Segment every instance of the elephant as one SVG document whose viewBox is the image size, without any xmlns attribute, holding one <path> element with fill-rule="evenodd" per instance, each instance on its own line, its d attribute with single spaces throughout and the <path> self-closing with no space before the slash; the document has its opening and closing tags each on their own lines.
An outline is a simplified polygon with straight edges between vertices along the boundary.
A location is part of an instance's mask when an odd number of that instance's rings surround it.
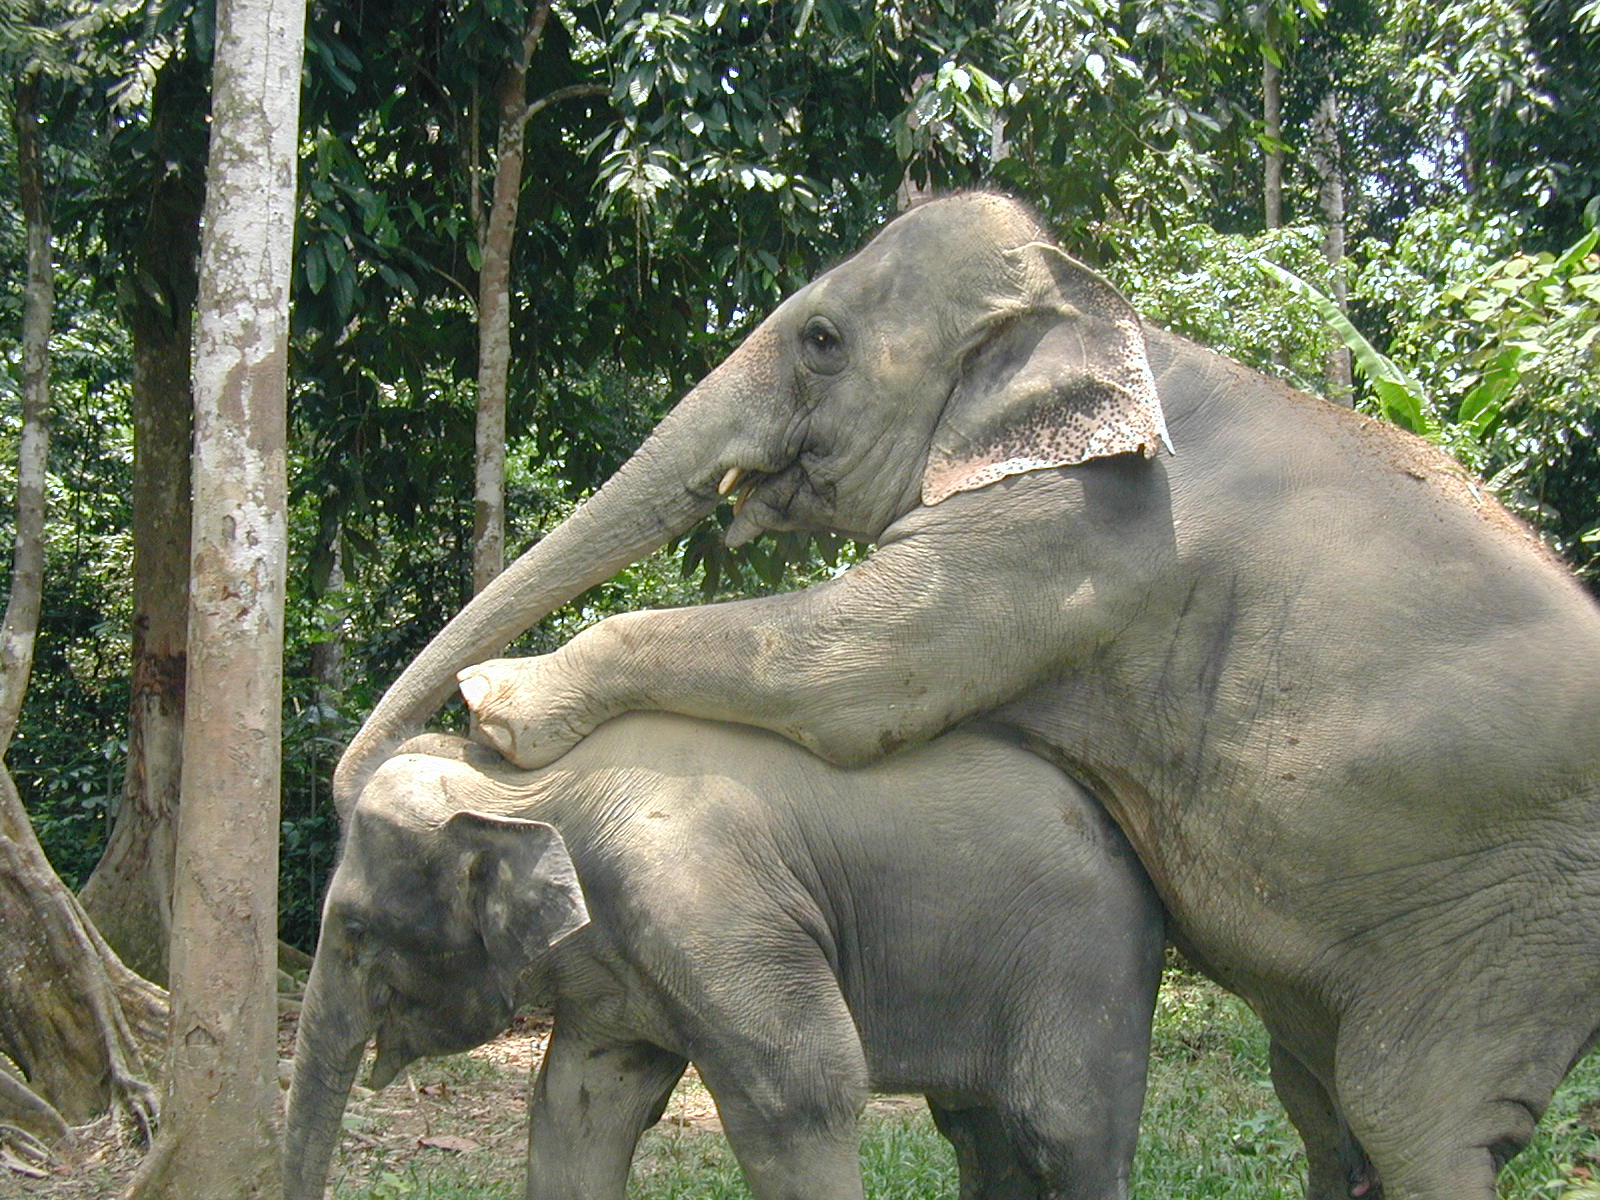
<svg viewBox="0 0 1600 1200">
<path fill-rule="evenodd" d="M 427 719 L 458 681 L 482 741 L 522 765 L 550 762 L 618 712 L 652 709 L 767 728 L 837 763 L 872 763 L 981 714 L 1089 787 L 1127 836 L 1168 911 L 1171 935 L 1194 963 L 1249 1002 L 1270 1033 L 1274 1083 L 1306 1145 L 1311 1200 L 1342 1198 L 1375 1171 L 1387 1200 L 1492 1200 L 1499 1166 L 1526 1143 L 1560 1079 L 1594 1043 L 1600 1022 L 1600 610 L 1567 569 L 1442 451 L 1390 425 L 1299 392 L 1146 323 L 1104 279 L 1060 250 L 1027 205 L 989 191 L 939 198 L 896 217 L 861 250 L 789 296 L 683 398 L 601 490 L 453 617 L 386 692 L 341 759 L 335 786 L 347 797 L 392 743 Z M 715 509 L 725 495 L 735 500 L 730 543 L 780 529 L 841 531 L 875 545 L 833 579 L 782 595 L 607 617 L 547 656 L 494 661 L 510 640 L 552 609 Z"/>
<path fill-rule="evenodd" d="M 286 1137 L 286 1200 L 320 1198 L 346 1097 L 370 1031 L 377 1031 L 373 1086 L 383 1086 L 416 1055 L 458 1051 L 497 1035 L 521 1002 L 553 1006 L 555 1027 L 530 1102 L 529 1200 L 623 1200 L 632 1151 L 691 1060 L 701 1072 L 756 1199 L 862 1196 L 855 1121 L 868 1089 L 925 1092 L 938 1126 L 956 1147 L 963 1197 L 986 1200 L 1126 1198 L 1164 943 L 1162 911 L 1125 838 L 1081 788 L 1005 734 L 962 730 L 870 768 L 840 769 L 765 731 L 646 712 L 619 717 L 550 769 L 523 772 L 486 749 L 447 735 L 423 735 L 381 766 L 356 804 L 328 894 L 296 1046 Z"/>
</svg>

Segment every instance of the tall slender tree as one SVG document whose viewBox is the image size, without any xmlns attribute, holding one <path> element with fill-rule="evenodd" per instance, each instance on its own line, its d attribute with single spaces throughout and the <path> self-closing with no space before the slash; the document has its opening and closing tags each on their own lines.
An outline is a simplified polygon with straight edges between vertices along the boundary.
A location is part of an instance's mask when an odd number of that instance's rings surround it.
<svg viewBox="0 0 1600 1200">
<path fill-rule="evenodd" d="M 23 1150 L 39 1153 L 37 1138 L 64 1139 L 67 1121 L 84 1121 L 112 1106 L 120 1107 L 147 1131 L 155 1113 L 155 1093 L 142 1078 L 138 1034 L 149 1035 L 165 1016 L 164 995 L 124 967 L 112 954 L 50 866 L 36 838 L 4 759 L 15 731 L 31 671 L 43 586 L 50 392 L 50 339 L 54 299 L 54 262 L 39 123 L 42 71 L 30 62 L 10 96 L 20 198 L 27 234 L 27 269 L 23 321 L 23 423 L 18 455 L 17 509 L 10 593 L 0 631 L 0 927 L 32 931 L 32 936 L 0 938 L 0 1050 L 23 1074 L 19 1079 L 0 1063 L 0 1145 L 23 1138 Z"/>
<path fill-rule="evenodd" d="M 128 219 L 107 225 L 126 284 L 118 291 L 134 349 L 131 394 L 134 440 L 132 504 L 132 652 L 126 765 L 117 816 L 108 844 L 80 896 L 102 933 L 128 965 L 151 980 L 165 984 L 171 928 L 171 898 L 182 758 L 190 512 L 191 348 L 203 182 L 204 71 L 193 49 L 179 45 L 158 72 L 147 121 L 131 125 L 110 149 L 120 159 L 117 188 Z"/>
<path fill-rule="evenodd" d="M 529 8 L 523 33 L 495 83 L 493 95 L 497 117 L 490 204 L 485 214 L 481 205 L 476 154 L 467 174 L 480 260 L 477 302 L 478 353 L 473 552 L 473 591 L 481 591 L 503 569 L 505 549 L 506 404 L 511 352 L 512 255 L 523 176 L 525 131 L 530 120 L 553 104 L 572 99 L 605 95 L 610 85 L 601 82 L 575 83 L 556 88 L 533 100 L 528 99 L 530 70 L 551 19 L 551 0 L 539 0 Z"/>
<path fill-rule="evenodd" d="M 284 593 L 287 533 L 285 444 L 289 292 L 295 206 L 298 123 L 305 12 L 303 0 L 225 0 L 219 4 L 195 362 L 196 415 L 187 705 L 171 960 L 174 1008 L 168 1047 L 168 1088 L 161 1134 L 129 1193 L 140 1200 L 265 1200 L 281 1191 L 276 1132 L 276 908 Z"/>
</svg>

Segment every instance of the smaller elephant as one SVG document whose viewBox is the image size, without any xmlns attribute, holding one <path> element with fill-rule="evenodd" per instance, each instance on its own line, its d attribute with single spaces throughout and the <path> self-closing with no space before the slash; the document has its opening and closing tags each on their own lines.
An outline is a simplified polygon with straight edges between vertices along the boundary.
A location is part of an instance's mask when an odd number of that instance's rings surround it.
<svg viewBox="0 0 1600 1200">
<path fill-rule="evenodd" d="M 378 1042 L 373 1084 L 381 1087 L 415 1056 L 459 1051 L 496 1035 L 519 1004 L 549 1005 L 555 1026 L 530 1102 L 529 1200 L 622 1200 L 637 1137 L 657 1120 L 686 1065 L 696 1064 L 756 1199 L 862 1197 L 856 1122 L 868 1090 L 925 1093 L 938 1126 L 956 1148 L 963 1197 L 1119 1200 L 1127 1195 L 1164 936 L 1162 908 L 1120 832 L 1080 787 L 1003 735 L 964 729 L 864 770 L 835 767 L 771 733 L 662 714 L 634 714 L 611 722 L 552 767 L 523 772 L 476 745 L 437 734 L 412 741 L 376 773 L 356 804 L 330 889 L 296 1045 L 285 1162 L 288 1200 L 320 1198 L 346 1099 L 369 1034 Z"/>
</svg>

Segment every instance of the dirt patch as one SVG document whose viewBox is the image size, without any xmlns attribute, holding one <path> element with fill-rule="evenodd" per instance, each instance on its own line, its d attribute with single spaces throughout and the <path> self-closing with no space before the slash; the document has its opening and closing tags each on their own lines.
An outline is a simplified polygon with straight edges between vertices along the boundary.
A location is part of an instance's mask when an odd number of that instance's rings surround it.
<svg viewBox="0 0 1600 1200">
<path fill-rule="evenodd" d="M 458 1056 L 417 1062 L 381 1093 L 357 1086 L 346 1111 L 344 1136 L 330 1173 L 330 1184 L 345 1191 L 358 1191 L 385 1173 L 421 1165 L 434 1156 L 470 1155 L 474 1174 L 485 1179 L 521 1180 L 525 1155 L 525 1102 L 528 1082 L 549 1038 L 549 1022 L 541 1018 L 524 1018 L 500 1038 Z M 124 1192 L 143 1155 L 112 1118 L 74 1129 L 75 1143 L 37 1179 L 0 1167 L 0 1200 L 107 1200 Z M 701 1134 L 721 1134 L 715 1104 L 691 1067 L 671 1099 L 661 1125 Z M 286 1087 L 295 1023 L 291 1015 L 280 1025 L 280 1074 Z M 922 1105 L 916 1097 L 876 1097 L 870 1104 L 874 1112 L 902 1112 Z"/>
</svg>

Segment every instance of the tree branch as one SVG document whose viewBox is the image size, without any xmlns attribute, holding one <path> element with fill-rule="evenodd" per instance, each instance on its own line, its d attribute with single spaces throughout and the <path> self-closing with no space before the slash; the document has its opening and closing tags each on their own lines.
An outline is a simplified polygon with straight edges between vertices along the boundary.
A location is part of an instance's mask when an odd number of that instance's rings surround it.
<svg viewBox="0 0 1600 1200">
<path fill-rule="evenodd" d="M 602 95 L 610 93 L 610 85 L 601 83 L 588 83 L 571 85 L 557 89 L 530 103 L 519 119 L 523 127 L 537 114 L 553 104 L 566 100 L 588 95 Z"/>
<path fill-rule="evenodd" d="M 525 76 L 531 64 L 532 57 L 542 40 L 542 36 L 552 5 L 551 0 L 542 0 L 532 17 L 524 36 L 521 53 L 521 73 Z"/>
</svg>

